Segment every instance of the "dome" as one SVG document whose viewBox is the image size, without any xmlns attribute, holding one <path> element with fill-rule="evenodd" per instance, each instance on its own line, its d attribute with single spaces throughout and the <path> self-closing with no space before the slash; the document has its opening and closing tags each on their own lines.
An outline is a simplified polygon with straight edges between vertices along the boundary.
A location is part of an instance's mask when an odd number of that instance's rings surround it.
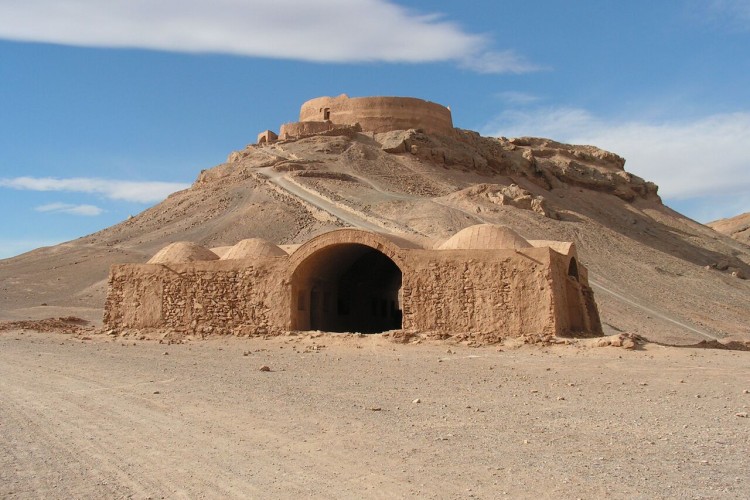
<svg viewBox="0 0 750 500">
<path fill-rule="evenodd" d="M 222 256 L 222 260 L 229 260 L 253 258 L 264 258 L 280 256 L 287 256 L 286 252 L 274 244 L 259 238 L 252 238 L 242 240 L 236 244 Z"/>
<path fill-rule="evenodd" d="M 175 242 L 163 248 L 148 261 L 149 264 L 186 263 L 196 261 L 205 261 L 218 260 L 218 256 L 209 250 L 192 242 Z"/>
<path fill-rule="evenodd" d="M 438 248 L 442 250 L 463 249 L 513 249 L 530 248 L 533 246 L 509 227 L 490 224 L 481 224 L 468 227 L 460 231 L 440 245 Z"/>
</svg>

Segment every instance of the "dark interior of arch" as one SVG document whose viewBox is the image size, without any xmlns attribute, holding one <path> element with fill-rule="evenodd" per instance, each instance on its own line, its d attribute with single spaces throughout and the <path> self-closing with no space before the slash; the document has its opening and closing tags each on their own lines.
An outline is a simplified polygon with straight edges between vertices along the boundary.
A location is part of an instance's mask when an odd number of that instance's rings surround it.
<svg viewBox="0 0 750 500">
<path fill-rule="evenodd" d="M 579 277 L 578 268 L 577 263 L 575 258 L 571 258 L 568 269 L 568 276 L 569 276 L 577 280 Z"/>
<path fill-rule="evenodd" d="M 386 255 L 368 246 L 359 244 L 340 244 L 324 248 L 309 257 L 297 270 L 293 278 L 296 291 L 297 328 L 337 332 L 377 333 L 402 328 L 402 314 L 399 296 L 402 280 L 402 273 L 398 266 Z"/>
</svg>

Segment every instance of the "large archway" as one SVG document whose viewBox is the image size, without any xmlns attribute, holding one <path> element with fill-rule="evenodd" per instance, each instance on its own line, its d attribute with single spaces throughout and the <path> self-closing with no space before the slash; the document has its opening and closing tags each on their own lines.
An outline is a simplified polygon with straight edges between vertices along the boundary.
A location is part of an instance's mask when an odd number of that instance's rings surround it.
<svg viewBox="0 0 750 500">
<path fill-rule="evenodd" d="M 402 328 L 402 313 L 400 292 L 402 283 L 402 271 L 392 259 L 380 250 L 366 244 L 341 242 L 319 248 L 305 257 L 296 267 L 291 277 L 292 305 L 291 317 L 293 330 L 319 330 L 335 332 L 352 332 L 375 333 Z"/>
</svg>

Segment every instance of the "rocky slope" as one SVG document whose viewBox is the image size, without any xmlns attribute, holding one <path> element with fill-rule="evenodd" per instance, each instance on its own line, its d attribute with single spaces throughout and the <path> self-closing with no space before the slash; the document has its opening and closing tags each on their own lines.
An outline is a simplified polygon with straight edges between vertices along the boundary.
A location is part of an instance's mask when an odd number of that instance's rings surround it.
<svg viewBox="0 0 750 500">
<path fill-rule="evenodd" d="M 707 225 L 720 233 L 727 235 L 747 245 L 750 245 L 750 212 L 729 218 L 717 220 L 707 224 Z"/>
<path fill-rule="evenodd" d="M 312 236 L 337 227 L 354 226 L 396 234 L 430 246 L 463 228 L 478 223 L 506 224 L 530 239 L 556 239 L 576 242 L 583 262 L 588 266 L 606 331 L 639 333 L 663 341 L 694 342 L 701 339 L 731 337 L 750 340 L 750 282 L 737 277 L 750 275 L 750 247 L 680 215 L 661 204 L 655 185 L 625 171 L 623 158 L 591 146 L 573 146 L 536 138 L 487 138 L 462 130 L 453 138 L 432 137 L 413 130 L 369 135 L 345 129 L 321 135 L 259 147 L 253 145 L 229 155 L 228 162 L 200 173 L 192 188 L 174 194 L 156 206 L 124 222 L 78 240 L 0 261 L 0 319 L 44 317 L 63 310 L 99 318 L 104 299 L 108 266 L 116 262 L 143 262 L 169 242 L 187 240 L 209 247 L 229 246 L 244 238 L 261 237 L 282 245 L 300 243 Z"/>
</svg>

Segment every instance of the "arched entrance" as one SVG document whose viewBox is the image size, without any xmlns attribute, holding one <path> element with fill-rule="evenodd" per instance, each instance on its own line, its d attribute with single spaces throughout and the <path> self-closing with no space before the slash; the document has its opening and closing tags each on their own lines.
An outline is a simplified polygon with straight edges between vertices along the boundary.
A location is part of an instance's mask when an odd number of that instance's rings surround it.
<svg viewBox="0 0 750 500">
<path fill-rule="evenodd" d="M 402 271 L 392 259 L 376 248 L 365 244 L 341 242 L 322 247 L 307 256 L 297 266 L 292 275 L 291 283 L 292 299 L 292 328 L 298 330 L 319 330 L 335 332 L 352 332 L 375 333 L 402 328 L 402 313 L 400 292 L 402 283 Z"/>
</svg>

